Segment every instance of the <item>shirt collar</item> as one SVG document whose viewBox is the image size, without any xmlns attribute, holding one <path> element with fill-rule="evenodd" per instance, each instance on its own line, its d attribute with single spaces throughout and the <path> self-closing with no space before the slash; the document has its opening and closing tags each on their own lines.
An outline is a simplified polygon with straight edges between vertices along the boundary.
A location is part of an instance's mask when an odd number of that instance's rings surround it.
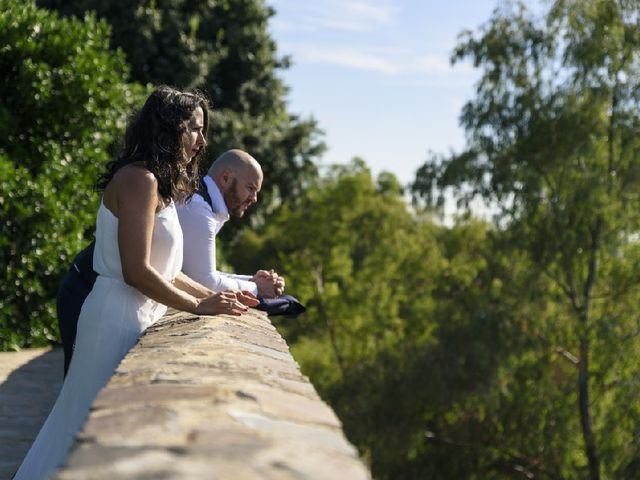
<svg viewBox="0 0 640 480">
<path fill-rule="evenodd" d="M 221 220 L 225 221 L 229 219 L 229 215 L 227 207 L 225 203 L 221 192 L 219 188 L 212 178 L 208 175 L 205 175 L 203 179 L 208 192 L 211 198 L 213 206 L 214 215 Z"/>
</svg>

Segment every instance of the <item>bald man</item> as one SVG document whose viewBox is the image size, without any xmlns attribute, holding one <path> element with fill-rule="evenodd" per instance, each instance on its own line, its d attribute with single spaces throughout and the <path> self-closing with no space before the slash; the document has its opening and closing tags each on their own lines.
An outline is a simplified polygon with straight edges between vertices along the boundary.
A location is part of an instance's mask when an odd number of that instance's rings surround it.
<svg viewBox="0 0 640 480">
<path fill-rule="evenodd" d="M 218 271 L 216 263 L 216 236 L 225 223 L 231 216 L 241 218 L 250 206 L 257 202 L 257 197 L 262 185 L 263 175 L 260 165 L 252 156 L 242 150 L 232 149 L 222 154 L 214 161 L 202 182 L 200 190 L 187 202 L 177 205 L 178 215 L 184 238 L 183 271 L 186 275 L 214 291 L 231 290 L 249 290 L 260 298 L 272 298 L 281 295 L 284 289 L 284 279 L 273 271 L 259 270 L 253 275 L 237 275 Z"/>
</svg>

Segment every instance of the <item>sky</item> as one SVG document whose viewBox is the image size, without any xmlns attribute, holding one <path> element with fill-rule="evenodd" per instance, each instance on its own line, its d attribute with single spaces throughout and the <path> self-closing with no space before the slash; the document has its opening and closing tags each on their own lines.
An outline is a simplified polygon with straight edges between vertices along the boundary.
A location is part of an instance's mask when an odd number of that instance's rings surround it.
<svg viewBox="0 0 640 480">
<path fill-rule="evenodd" d="M 480 75 L 468 61 L 451 66 L 450 57 L 462 29 L 475 30 L 489 19 L 498 2 L 493 0 L 266 0 L 277 11 L 270 24 L 270 31 L 278 46 L 279 55 L 291 55 L 293 66 L 281 74 L 290 89 L 288 99 L 290 112 L 306 117 L 313 116 L 323 131 L 328 150 L 320 161 L 322 165 L 348 162 L 355 156 L 363 157 L 375 175 L 384 170 L 394 173 L 404 185 L 411 182 L 417 169 L 427 160 L 429 151 L 446 154 L 464 148 L 464 132 L 459 126 L 458 118 L 465 102 L 474 97 L 474 85 Z"/>
</svg>

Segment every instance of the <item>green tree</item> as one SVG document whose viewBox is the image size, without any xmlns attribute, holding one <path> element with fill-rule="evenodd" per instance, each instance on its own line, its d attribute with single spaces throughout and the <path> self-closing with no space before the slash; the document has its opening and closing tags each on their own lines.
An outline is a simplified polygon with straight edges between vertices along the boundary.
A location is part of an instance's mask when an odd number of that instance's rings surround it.
<svg viewBox="0 0 640 480">
<path fill-rule="evenodd" d="M 529 262 L 484 222 L 466 221 L 448 229 L 409 211 L 397 181 L 391 174 L 382 174 L 374 181 L 362 160 L 337 168 L 319 181 L 299 205 L 284 207 L 261 231 L 244 231 L 237 248 L 255 255 L 246 257 L 247 272 L 268 261 L 286 275 L 288 288 L 309 307 L 305 315 L 278 323 L 302 368 L 338 413 L 348 435 L 371 465 L 376 479 L 463 478 L 510 478 L 521 473 L 553 478 L 561 475 L 564 459 L 575 450 L 576 442 L 566 440 L 575 424 L 566 421 L 571 407 L 557 408 L 573 390 L 572 364 L 556 352 L 537 317 L 550 321 L 556 313 L 555 298 L 548 281 L 534 270 Z M 555 448 L 543 448 L 551 440 Z"/>
<path fill-rule="evenodd" d="M 429 310 L 422 310 L 409 303 L 403 314 L 404 320 L 428 328 L 429 336 L 409 334 L 390 349 L 378 352 L 376 360 L 353 372 L 346 382 L 331 387 L 330 397 L 350 407 L 339 408 L 347 430 L 371 457 L 374 477 L 382 479 L 458 478 L 462 479 L 559 478 L 563 459 L 576 445 L 566 435 L 572 425 L 565 421 L 568 411 L 557 406 L 571 390 L 571 365 L 558 355 L 540 332 L 537 316 L 548 316 L 553 310 L 553 297 L 547 293 L 548 282 L 529 268 L 529 264 L 501 241 L 492 228 L 482 222 L 470 221 L 447 228 L 431 228 L 430 260 L 424 263 L 417 256 L 404 273 L 409 286 L 415 276 L 432 286 L 428 292 L 416 292 L 429 295 Z"/>
<path fill-rule="evenodd" d="M 636 478 L 638 474 L 638 447 L 624 441 L 632 438 L 635 428 L 625 422 L 611 422 L 623 412 L 635 420 L 638 409 L 627 401 L 640 393 L 632 381 L 633 368 L 619 357 L 633 356 L 638 347 L 637 328 L 633 306 L 640 278 L 636 274 L 633 238 L 640 218 L 635 207 L 640 181 L 637 151 L 640 147 L 640 70 L 640 10 L 636 2 L 608 0 L 558 1 L 553 2 L 543 19 L 536 19 L 521 3 L 505 2 L 477 34 L 465 32 L 454 54 L 454 62 L 468 57 L 484 72 L 477 86 L 476 98 L 465 105 L 460 121 L 468 133 L 468 145 L 462 153 L 446 158 L 433 158 L 419 170 L 414 187 L 415 195 L 433 204 L 447 186 L 456 189 L 463 203 L 477 195 L 500 206 L 499 220 L 508 243 L 525 253 L 539 271 L 543 272 L 564 300 L 553 324 L 547 324 L 543 334 L 575 362 L 575 395 L 567 395 L 565 402 L 574 402 L 582 440 L 582 451 L 564 459 L 558 478 Z M 611 345 L 621 345 L 619 352 Z"/>
<path fill-rule="evenodd" d="M 42 344 L 57 337 L 57 329 L 54 325 L 54 299 L 58 283 L 72 255 L 84 245 L 93 231 L 97 197 L 93 192 L 98 173 L 109 158 L 108 148 L 123 129 L 125 118 L 140 91 L 126 84 L 128 70 L 123 55 L 108 50 L 109 26 L 89 15 L 84 21 L 58 18 L 58 14 L 36 8 L 33 1 L 3 0 L 0 17 L 0 198 L 0 350 Z"/>
<path fill-rule="evenodd" d="M 142 83 L 166 83 L 182 88 L 198 88 L 209 96 L 214 105 L 206 166 L 221 153 L 230 148 L 245 148 L 261 162 L 266 178 L 259 207 L 264 214 L 283 201 L 294 200 L 316 175 L 315 159 L 325 150 L 315 120 L 301 118 L 288 112 L 285 101 L 287 88 L 277 74 L 290 65 L 289 58 L 278 56 L 276 45 L 268 31 L 268 21 L 275 12 L 261 0 L 222 0 L 218 1 L 172 0 L 136 0 L 125 5 L 106 0 L 38 0 L 41 6 L 59 10 L 62 14 L 81 16 L 90 10 L 113 26 L 112 45 L 124 52 L 131 67 L 132 79 Z M 222 233 L 228 237 L 236 230 L 236 223 Z"/>
<path fill-rule="evenodd" d="M 438 478 L 499 479 L 526 476 L 533 478 L 566 478 L 576 474 L 582 463 L 578 416 L 572 414 L 578 397 L 574 384 L 575 357 L 565 347 L 572 334 L 561 292 L 504 233 L 481 222 L 463 222 L 450 229 L 433 225 L 430 221 L 410 214 L 395 183 L 385 174 L 374 183 L 362 162 L 337 168 L 310 191 L 307 199 L 293 208 L 284 207 L 262 232 L 243 232 L 242 250 L 256 252 L 245 268 L 250 269 L 269 261 L 286 275 L 289 288 L 309 306 L 307 315 L 278 323 L 302 367 L 342 419 L 347 434 L 371 463 L 375 478 Z M 620 381 L 632 380 L 628 359 Z M 619 265 L 620 280 L 632 273 Z M 618 411 L 608 423 L 611 427 L 622 414 Z M 623 436 L 615 441 L 628 449 Z"/>
</svg>

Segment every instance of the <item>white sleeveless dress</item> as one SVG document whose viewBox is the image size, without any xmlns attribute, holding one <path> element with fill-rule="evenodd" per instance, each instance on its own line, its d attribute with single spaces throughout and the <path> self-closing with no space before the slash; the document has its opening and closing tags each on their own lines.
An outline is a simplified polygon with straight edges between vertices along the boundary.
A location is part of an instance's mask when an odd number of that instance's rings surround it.
<svg viewBox="0 0 640 480">
<path fill-rule="evenodd" d="M 75 349 L 65 382 L 51 412 L 15 476 L 15 480 L 37 480 L 46 478 L 64 463 L 75 436 L 85 421 L 92 403 L 100 390 L 108 381 L 121 360 L 143 332 L 166 312 L 166 307 L 150 299 L 124 282 L 117 238 L 118 230 L 118 219 L 101 203 L 97 216 L 96 227 L 96 244 L 93 262 L 94 268 L 99 275 L 93 288 L 83 305 L 78 323 Z M 165 279 L 172 280 L 180 271 L 182 264 L 182 234 L 174 202 L 156 214 L 151 247 L 150 263 Z"/>
</svg>

